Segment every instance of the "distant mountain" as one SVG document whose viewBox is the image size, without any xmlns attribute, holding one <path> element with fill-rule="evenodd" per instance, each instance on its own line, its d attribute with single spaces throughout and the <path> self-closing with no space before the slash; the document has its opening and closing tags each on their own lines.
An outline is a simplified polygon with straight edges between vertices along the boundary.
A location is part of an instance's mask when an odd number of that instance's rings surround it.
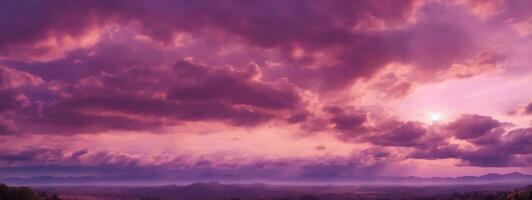
<svg viewBox="0 0 532 200">
<path fill-rule="evenodd" d="M 185 186 L 177 186 L 173 185 L 158 187 L 135 188 L 125 192 L 126 194 L 134 196 L 146 198 L 151 197 L 155 197 L 158 199 L 175 199 L 198 200 L 216 199 L 225 198 L 231 198 L 236 197 L 244 199 L 254 199 L 258 197 L 266 197 L 264 196 L 272 197 L 276 196 L 289 197 L 295 197 L 298 195 L 294 191 L 286 190 L 278 191 L 262 184 L 221 184 L 217 182 L 209 182 L 205 183 L 196 183 Z"/>
<path fill-rule="evenodd" d="M 413 184 L 492 184 L 496 183 L 507 184 L 521 184 L 523 185 L 532 184 L 532 175 L 515 172 L 507 174 L 499 174 L 493 173 L 480 176 L 443 177 L 422 178 L 418 177 L 365 177 L 347 178 L 340 180 L 334 180 L 330 179 L 324 180 L 298 180 L 297 183 L 307 183 L 319 185 L 322 184 L 406 184 L 404 185 Z M 45 176 L 22 178 L 16 177 L 4 178 L 0 178 L 0 183 L 4 183 L 16 185 L 81 185 L 85 184 L 98 185 L 159 185 L 181 183 L 187 182 L 164 179 L 155 175 L 149 175 L 147 176 L 129 176 L 107 177 L 93 177 L 89 176 L 83 177 L 59 177 Z M 285 183 L 292 183 L 295 181 L 288 181 Z M 232 182 L 230 181 L 222 181 L 225 182 Z"/>
<path fill-rule="evenodd" d="M 388 180 L 395 181 L 400 183 L 427 184 L 431 183 L 434 184 L 479 184 L 502 183 L 530 184 L 532 184 L 532 175 L 522 174 L 523 173 L 513 172 L 515 173 L 504 174 L 500 174 L 492 173 L 480 176 L 472 176 L 450 177 L 434 177 L 430 178 L 408 177 L 393 177 Z M 379 180 L 382 181 L 387 181 L 387 177 Z"/>
</svg>

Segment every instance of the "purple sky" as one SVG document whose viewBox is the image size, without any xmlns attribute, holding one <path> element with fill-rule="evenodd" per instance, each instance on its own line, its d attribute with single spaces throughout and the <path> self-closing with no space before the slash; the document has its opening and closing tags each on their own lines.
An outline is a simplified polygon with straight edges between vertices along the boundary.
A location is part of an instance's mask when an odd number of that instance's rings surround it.
<svg viewBox="0 0 532 200">
<path fill-rule="evenodd" d="M 425 0 L 367 0 L 351 1 L 293 0 L 249 1 L 89 0 L 67 1 L 4 0 L 0 4 L 0 177 L 57 176 L 137 177 L 154 176 L 171 179 L 298 180 L 337 180 L 363 176 L 458 176 L 513 172 L 532 173 L 532 0 L 461 0 L 451 1 Z"/>
</svg>

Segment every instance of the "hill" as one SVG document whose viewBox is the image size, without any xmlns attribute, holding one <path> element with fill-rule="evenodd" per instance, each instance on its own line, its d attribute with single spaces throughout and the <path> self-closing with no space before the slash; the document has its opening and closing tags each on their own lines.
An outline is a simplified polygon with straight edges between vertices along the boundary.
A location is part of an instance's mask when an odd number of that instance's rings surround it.
<svg viewBox="0 0 532 200">
<path fill-rule="evenodd" d="M 106 186 L 57 186 L 37 187 L 36 190 L 60 194 L 62 198 L 100 200 L 228 200 L 532 200 L 532 186 L 495 184 L 483 185 L 428 185 L 424 186 L 418 185 L 403 186 L 399 185 L 394 186 L 390 185 L 287 185 L 251 184 L 223 184 L 216 182 L 209 182 L 205 183 L 196 183 L 189 185 L 176 185 L 140 187 Z M 22 195 L 6 198 L 0 196 L 0 200 L 17 200 L 21 199 L 56 200 L 60 198 L 51 198 L 41 195 L 36 198 L 34 192 L 28 188 L 9 188 L 4 185 L 4 191 L 16 191 L 21 190 L 30 197 L 17 198 Z M 17 194 L 21 192 L 13 192 Z"/>
<path fill-rule="evenodd" d="M 39 193 L 27 187 L 10 187 L 4 184 L 0 184 L 0 200 L 62 200 L 56 195 L 51 195 L 51 196 L 45 193 Z"/>
<path fill-rule="evenodd" d="M 532 185 L 525 188 L 521 189 L 520 189 L 511 193 L 508 195 L 507 196 L 505 200 L 531 200 L 532 198 Z"/>
</svg>

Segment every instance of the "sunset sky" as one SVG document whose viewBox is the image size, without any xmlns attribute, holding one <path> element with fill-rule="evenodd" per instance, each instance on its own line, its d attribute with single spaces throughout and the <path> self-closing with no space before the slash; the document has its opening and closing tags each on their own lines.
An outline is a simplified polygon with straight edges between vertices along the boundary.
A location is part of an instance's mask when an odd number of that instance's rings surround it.
<svg viewBox="0 0 532 200">
<path fill-rule="evenodd" d="M 458 176 L 518 172 L 532 174 L 532 1 L 524 0 L 355 0 L 270 0 L 266 1 L 230 0 L 211 1 L 165 0 L 1 0 L 0 5 L 0 177 L 65 176 L 124 177 L 132 178 L 155 177 L 167 180 L 253 180 L 329 181 L 381 176 Z"/>
</svg>

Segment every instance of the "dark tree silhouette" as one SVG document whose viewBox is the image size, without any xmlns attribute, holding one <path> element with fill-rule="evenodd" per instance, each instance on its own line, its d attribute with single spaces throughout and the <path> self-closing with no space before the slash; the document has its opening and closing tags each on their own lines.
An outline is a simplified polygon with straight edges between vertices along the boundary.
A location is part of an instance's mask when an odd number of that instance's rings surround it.
<svg viewBox="0 0 532 200">
<path fill-rule="evenodd" d="M 4 184 L 0 184 L 0 199 L 5 200 L 41 200 L 43 199 L 39 197 L 36 192 L 27 187 L 10 187 Z"/>
<path fill-rule="evenodd" d="M 63 200 L 56 194 L 50 194 L 43 192 L 37 192 L 27 187 L 11 187 L 4 184 L 0 184 L 0 200 Z"/>
</svg>

